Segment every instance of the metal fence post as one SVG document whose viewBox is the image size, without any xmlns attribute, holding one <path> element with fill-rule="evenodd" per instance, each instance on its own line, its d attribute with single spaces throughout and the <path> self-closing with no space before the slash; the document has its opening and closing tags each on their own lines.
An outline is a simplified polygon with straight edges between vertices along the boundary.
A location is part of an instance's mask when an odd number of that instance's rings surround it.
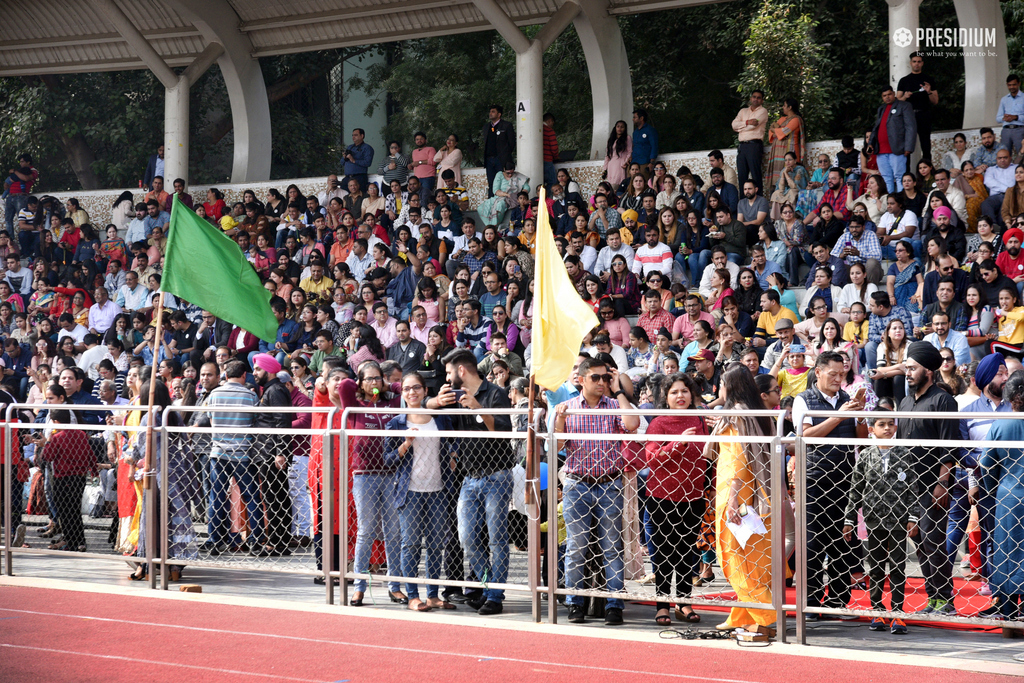
<svg viewBox="0 0 1024 683">
<path fill-rule="evenodd" d="M 796 614 L 796 639 L 799 644 L 806 645 L 806 620 L 805 609 L 807 605 L 807 525 L 806 506 L 807 502 L 806 489 L 806 445 L 802 436 L 798 435 L 796 441 L 795 494 L 796 498 L 795 521 L 797 534 L 795 554 L 796 574 L 795 578 L 796 590 L 795 610 Z"/>
<path fill-rule="evenodd" d="M 777 636 L 780 642 L 786 642 L 785 581 L 786 560 L 785 543 L 786 532 L 784 506 L 788 504 L 785 484 L 785 452 L 782 445 L 783 413 L 777 419 L 777 431 L 772 443 L 772 453 L 771 460 L 774 471 L 771 480 L 771 508 L 772 524 L 771 535 L 772 557 L 772 576 L 771 585 L 772 600 L 776 613 Z"/>
<path fill-rule="evenodd" d="M 558 503 L 558 457 L 557 440 L 553 431 L 549 429 L 546 441 L 547 447 L 548 481 L 548 530 L 546 551 L 548 560 L 547 584 L 548 602 L 548 621 L 552 624 L 557 624 L 557 607 L 558 569 L 559 565 L 557 507 Z"/>
<path fill-rule="evenodd" d="M 535 432 L 534 425 L 530 425 L 527 438 L 532 440 L 532 446 L 533 458 L 527 463 L 526 480 L 526 490 L 529 501 L 527 508 L 528 540 L 528 583 L 531 597 L 532 615 L 535 623 L 540 623 L 542 616 L 542 602 L 539 590 L 541 565 L 540 528 L 541 520 L 539 459 L 537 451 L 541 443 Z"/>
<path fill-rule="evenodd" d="M 347 572 L 349 557 L 348 537 L 349 501 L 349 444 L 346 432 L 349 408 L 342 412 L 340 426 L 338 431 L 339 449 L 338 483 L 339 527 L 338 532 L 339 554 L 339 584 L 341 589 L 342 605 L 347 606 L 349 602 L 349 596 L 345 576 Z M 389 574 L 391 569 L 389 565 Z"/>
<path fill-rule="evenodd" d="M 333 525 L 334 505 L 334 481 L 333 440 L 332 431 L 334 427 L 334 417 L 337 409 L 333 408 L 328 415 L 326 427 L 324 432 L 322 449 L 320 522 L 321 526 L 321 565 L 325 581 L 325 599 L 327 604 L 334 605 L 334 596 L 332 570 L 332 562 L 334 551 L 334 529 Z M 347 591 L 342 590 L 343 604 L 346 604 L 346 597 Z"/>
<path fill-rule="evenodd" d="M 160 467 L 160 489 L 159 493 L 160 509 L 160 563 L 161 573 L 160 584 L 161 590 L 167 590 L 169 577 L 167 561 L 169 550 L 169 491 L 169 436 L 167 430 L 168 414 L 162 414 L 159 433 L 161 458 Z"/>
<path fill-rule="evenodd" d="M 4 461 L 0 481 L 5 488 L 0 496 L 4 502 L 3 519 L 4 528 L 3 541 L 4 549 L 2 567 L 0 567 L 0 574 L 12 575 L 12 550 L 11 545 L 13 533 L 11 528 L 13 517 L 11 493 L 14 488 L 13 452 L 12 447 L 13 442 L 10 424 L 10 410 L 8 410 L 7 420 L 3 425 L 3 447 Z"/>
</svg>

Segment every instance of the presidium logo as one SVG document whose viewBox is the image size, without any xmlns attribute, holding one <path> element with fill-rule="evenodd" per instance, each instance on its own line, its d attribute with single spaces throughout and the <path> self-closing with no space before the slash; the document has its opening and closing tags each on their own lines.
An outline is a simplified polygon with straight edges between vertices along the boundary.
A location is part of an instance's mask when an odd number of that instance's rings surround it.
<svg viewBox="0 0 1024 683">
<path fill-rule="evenodd" d="M 891 38 L 894 44 L 901 48 L 905 48 L 916 42 L 917 49 L 936 48 L 991 48 L 996 46 L 996 28 L 917 28 L 916 32 L 902 26 L 893 31 Z"/>
</svg>

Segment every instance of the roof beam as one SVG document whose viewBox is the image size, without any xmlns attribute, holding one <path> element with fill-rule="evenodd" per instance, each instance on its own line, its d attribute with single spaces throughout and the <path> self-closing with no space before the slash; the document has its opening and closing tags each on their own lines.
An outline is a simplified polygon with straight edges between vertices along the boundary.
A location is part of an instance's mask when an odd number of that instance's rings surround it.
<svg viewBox="0 0 1024 683">
<path fill-rule="evenodd" d="M 31 39 L 0 42 L 0 51 L 10 51 L 30 49 L 49 49 L 57 46 L 64 47 L 119 43 L 125 42 L 124 38 L 118 33 L 113 32 L 109 33 L 87 34 L 64 37 L 56 37 L 43 41 Z M 175 29 L 166 29 L 142 31 L 142 35 L 149 40 L 153 40 L 200 37 L 200 33 L 194 29 L 177 28 Z"/>
<path fill-rule="evenodd" d="M 473 0 L 473 4 L 484 17 L 499 33 L 517 54 L 525 53 L 530 48 L 530 41 L 515 23 L 497 3 L 496 0 Z"/>
<path fill-rule="evenodd" d="M 111 22 L 117 31 L 166 88 L 173 88 L 177 86 L 179 81 L 177 74 L 167 65 L 141 32 L 116 4 L 113 0 L 90 0 Z"/>
<path fill-rule="evenodd" d="M 42 74 L 67 74 L 135 70 L 147 70 L 149 66 L 136 57 L 122 59 L 82 60 L 73 63 L 37 64 L 6 66 L 0 63 L 0 75 L 5 77 L 26 76 L 38 76 Z M 198 55 L 185 55 L 168 59 L 166 64 L 176 67 L 189 65 Z"/>
<path fill-rule="evenodd" d="M 575 18 L 581 10 L 580 6 L 573 0 L 566 0 L 544 25 L 534 39 L 541 44 L 542 51 L 550 47 L 557 38 L 568 26 Z"/>
<path fill-rule="evenodd" d="M 286 27 L 317 24 L 327 21 L 349 20 L 397 13 L 418 11 L 470 4 L 472 0 L 412 0 L 408 2 L 397 2 L 357 9 L 343 9 L 261 19 L 239 23 L 239 31 L 246 32 L 264 30 L 274 30 Z"/>
</svg>

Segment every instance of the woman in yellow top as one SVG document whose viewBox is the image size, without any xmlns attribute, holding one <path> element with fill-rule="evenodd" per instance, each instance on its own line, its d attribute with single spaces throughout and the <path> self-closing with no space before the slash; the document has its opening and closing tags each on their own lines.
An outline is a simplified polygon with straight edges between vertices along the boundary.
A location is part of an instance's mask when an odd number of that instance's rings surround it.
<svg viewBox="0 0 1024 683">
<path fill-rule="evenodd" d="M 989 345 L 992 353 L 1001 353 L 1005 356 L 1011 356 L 1017 359 L 1024 359 L 1024 307 L 1018 305 L 1018 293 L 1015 287 L 1004 287 L 998 294 L 999 308 L 994 312 L 998 320 L 998 338 Z"/>
<path fill-rule="evenodd" d="M 768 604 L 772 604 L 771 581 L 772 557 L 770 503 L 771 452 L 770 443 L 728 443 L 711 441 L 705 451 L 705 456 L 716 462 L 716 519 L 717 551 L 723 572 L 741 602 Z M 737 365 L 725 373 L 722 382 L 727 416 L 719 420 L 712 434 L 728 437 L 754 438 L 774 435 L 773 421 L 768 418 L 744 417 L 732 411 L 762 408 L 763 402 L 752 376 L 744 366 Z M 740 628 L 774 636 L 775 610 L 733 607 L 727 620 L 716 627 L 722 631 Z M 767 533 L 752 535 L 742 547 L 725 522 L 739 523 L 745 510 L 758 513 L 764 523 Z"/>
<path fill-rule="evenodd" d="M 69 198 L 66 202 L 66 207 L 67 217 L 72 219 L 76 227 L 81 228 L 82 225 L 90 222 L 89 213 L 81 207 L 77 198 Z"/>
</svg>

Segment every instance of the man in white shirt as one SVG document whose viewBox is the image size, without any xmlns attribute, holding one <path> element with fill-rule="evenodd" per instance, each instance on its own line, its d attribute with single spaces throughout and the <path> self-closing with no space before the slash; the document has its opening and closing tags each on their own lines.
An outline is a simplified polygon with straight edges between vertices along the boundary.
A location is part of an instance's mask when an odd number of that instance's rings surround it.
<svg viewBox="0 0 1024 683">
<path fill-rule="evenodd" d="M 569 236 L 569 246 L 566 251 L 566 255 L 575 255 L 579 257 L 582 267 L 588 272 L 596 274 L 594 268 L 599 253 L 592 246 L 585 244 L 584 236 L 577 231 L 573 231 Z"/>
<path fill-rule="evenodd" d="M 90 379 L 95 380 L 99 378 L 98 364 L 101 362 L 108 351 L 106 345 L 99 344 L 100 336 L 91 333 L 86 335 L 83 340 L 86 349 L 82 354 L 78 364 L 88 375 Z"/>
<path fill-rule="evenodd" d="M 660 272 L 667 278 L 671 278 L 673 271 L 673 255 L 670 247 L 659 241 L 659 232 L 657 227 L 651 226 L 646 229 L 646 243 L 637 250 L 632 268 L 633 272 L 642 279 L 646 279 L 647 275 L 656 271 Z"/>
<path fill-rule="evenodd" d="M 717 246 L 712 249 L 711 263 L 704 269 L 698 289 L 699 293 L 706 299 L 710 298 L 712 291 L 711 278 L 715 271 L 720 268 L 725 268 L 730 272 L 730 282 L 738 282 L 740 266 L 728 260 L 726 251 L 721 246 Z"/>
<path fill-rule="evenodd" d="M 89 332 L 84 326 L 76 323 L 74 317 L 69 313 L 64 313 L 59 318 L 58 323 L 61 330 L 58 335 L 58 344 L 64 337 L 71 337 L 75 343 L 74 347 L 76 353 L 81 353 L 86 350 L 85 337 Z"/>
<path fill-rule="evenodd" d="M 996 158 L 996 165 L 988 168 L 985 173 L 984 182 L 990 196 L 983 202 L 981 214 L 993 217 L 1000 226 L 1006 227 L 1001 215 L 1002 203 L 1006 191 L 1015 184 L 1014 168 L 1010 164 L 1011 154 L 1009 150 L 999 149 Z"/>
<path fill-rule="evenodd" d="M 966 199 L 962 191 L 954 186 L 950 185 L 950 173 L 947 169 L 935 169 L 933 176 L 935 185 L 934 188 L 926 200 L 926 206 L 930 205 L 931 195 L 938 191 L 942 192 L 953 209 L 959 218 L 961 227 L 965 227 L 967 222 Z"/>
<path fill-rule="evenodd" d="M 332 174 L 327 177 L 327 184 L 326 189 L 320 192 L 316 195 L 320 205 L 326 207 L 333 198 L 343 199 L 349 194 L 346 190 L 342 188 L 336 175 Z"/>
<path fill-rule="evenodd" d="M 146 303 L 149 293 L 148 288 L 140 283 L 137 271 L 126 271 L 125 284 L 117 291 L 116 304 L 125 311 L 130 313 L 146 307 Z"/>
<path fill-rule="evenodd" d="M 17 254 L 9 254 L 6 258 L 7 269 L 4 279 L 11 287 L 12 292 L 20 294 L 26 302 L 32 291 L 33 273 L 27 268 L 23 268 Z"/>
<path fill-rule="evenodd" d="M 606 235 L 607 246 L 601 249 L 594 264 L 593 273 L 598 275 L 603 282 L 607 283 L 610 273 L 612 260 L 616 255 L 620 255 L 626 260 L 627 268 L 632 269 L 636 252 L 630 246 L 623 244 L 620 231 L 614 231 Z"/>
</svg>

